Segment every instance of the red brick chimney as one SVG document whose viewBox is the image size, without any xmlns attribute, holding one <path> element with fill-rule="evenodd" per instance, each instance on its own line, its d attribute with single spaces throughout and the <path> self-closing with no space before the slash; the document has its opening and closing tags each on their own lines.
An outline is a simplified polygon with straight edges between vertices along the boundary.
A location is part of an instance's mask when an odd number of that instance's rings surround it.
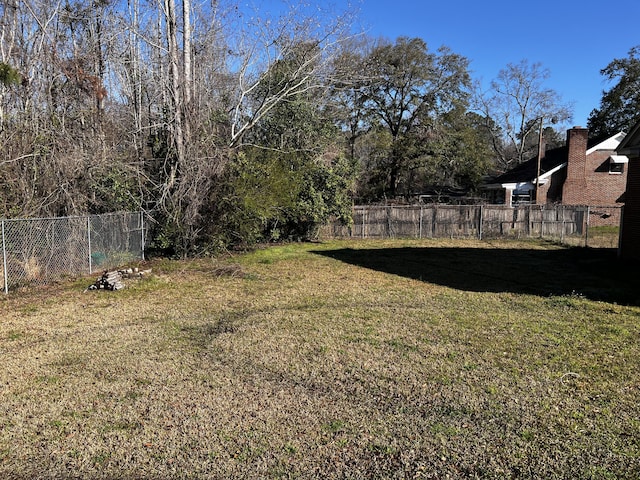
<svg viewBox="0 0 640 480">
<path fill-rule="evenodd" d="M 573 205 L 584 203 L 584 195 L 587 187 L 586 176 L 586 156 L 588 137 L 588 129 L 576 126 L 567 131 L 567 149 L 568 153 L 567 160 L 567 176 L 563 186 L 562 200 L 562 204 Z"/>
</svg>

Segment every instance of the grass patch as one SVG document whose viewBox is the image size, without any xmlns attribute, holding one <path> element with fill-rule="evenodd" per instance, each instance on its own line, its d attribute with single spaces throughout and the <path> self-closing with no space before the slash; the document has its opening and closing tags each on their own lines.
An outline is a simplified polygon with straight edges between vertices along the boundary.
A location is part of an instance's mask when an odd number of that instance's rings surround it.
<svg viewBox="0 0 640 480">
<path fill-rule="evenodd" d="M 618 248 L 620 230 L 619 226 L 590 226 L 588 229 L 588 238 L 587 242 L 590 247 L 607 248 Z"/>
<path fill-rule="evenodd" d="M 5 478 L 624 478 L 640 478 L 640 311 L 639 284 L 632 266 L 618 265 L 613 251 L 563 247 L 541 242 L 416 241 L 301 243 L 259 250 L 227 259 L 153 263 L 154 276 L 120 292 L 85 292 L 76 284 L 56 286 L 42 302 L 36 289 L 3 298 L 0 331 L 0 475 Z"/>
</svg>

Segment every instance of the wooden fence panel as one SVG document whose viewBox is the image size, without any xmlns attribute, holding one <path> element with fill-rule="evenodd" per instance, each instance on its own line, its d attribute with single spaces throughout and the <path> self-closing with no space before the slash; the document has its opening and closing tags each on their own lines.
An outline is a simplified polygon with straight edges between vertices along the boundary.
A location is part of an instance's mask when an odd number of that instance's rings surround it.
<svg viewBox="0 0 640 480">
<path fill-rule="evenodd" d="M 569 206 L 523 205 L 515 207 L 496 205 L 447 205 L 434 204 L 418 206 L 356 206 L 353 210 L 353 223 L 347 227 L 334 222 L 320 229 L 320 238 L 490 238 L 511 237 L 515 238 L 534 237 L 547 238 L 562 242 L 571 238 L 571 244 L 578 244 L 582 241 L 586 244 L 589 222 L 594 216 L 588 206 Z M 619 227 L 619 207 L 597 207 L 597 221 L 600 226 L 610 217 L 610 226 Z"/>
</svg>

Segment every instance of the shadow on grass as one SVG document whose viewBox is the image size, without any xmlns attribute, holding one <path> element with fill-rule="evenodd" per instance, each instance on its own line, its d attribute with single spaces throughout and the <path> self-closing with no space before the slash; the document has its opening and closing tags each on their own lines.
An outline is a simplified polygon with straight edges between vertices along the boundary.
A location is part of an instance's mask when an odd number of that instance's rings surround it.
<svg viewBox="0 0 640 480">
<path fill-rule="evenodd" d="M 615 249 L 598 249 L 576 248 L 549 250 L 518 249 L 405 247 L 398 248 L 344 249 L 312 252 L 350 264 L 462 290 L 478 292 L 507 292 L 540 295 L 580 295 L 590 299 L 639 306 L 640 302 L 640 277 L 637 264 L 626 264 L 618 261 Z"/>
</svg>

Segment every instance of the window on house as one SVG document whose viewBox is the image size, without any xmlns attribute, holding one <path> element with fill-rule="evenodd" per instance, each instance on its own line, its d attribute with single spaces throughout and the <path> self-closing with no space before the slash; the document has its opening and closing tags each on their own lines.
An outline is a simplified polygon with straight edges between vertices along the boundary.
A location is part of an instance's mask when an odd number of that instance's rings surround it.
<svg viewBox="0 0 640 480">
<path fill-rule="evenodd" d="M 609 167 L 609 173 L 612 174 L 622 174 L 624 171 L 624 163 L 620 163 L 610 162 Z"/>
<path fill-rule="evenodd" d="M 520 194 L 514 193 L 512 196 L 512 206 L 532 204 L 531 194 Z"/>
<path fill-rule="evenodd" d="M 609 174 L 620 174 L 624 173 L 624 167 L 628 160 L 626 156 L 617 155 L 613 155 L 609 157 Z"/>
</svg>

